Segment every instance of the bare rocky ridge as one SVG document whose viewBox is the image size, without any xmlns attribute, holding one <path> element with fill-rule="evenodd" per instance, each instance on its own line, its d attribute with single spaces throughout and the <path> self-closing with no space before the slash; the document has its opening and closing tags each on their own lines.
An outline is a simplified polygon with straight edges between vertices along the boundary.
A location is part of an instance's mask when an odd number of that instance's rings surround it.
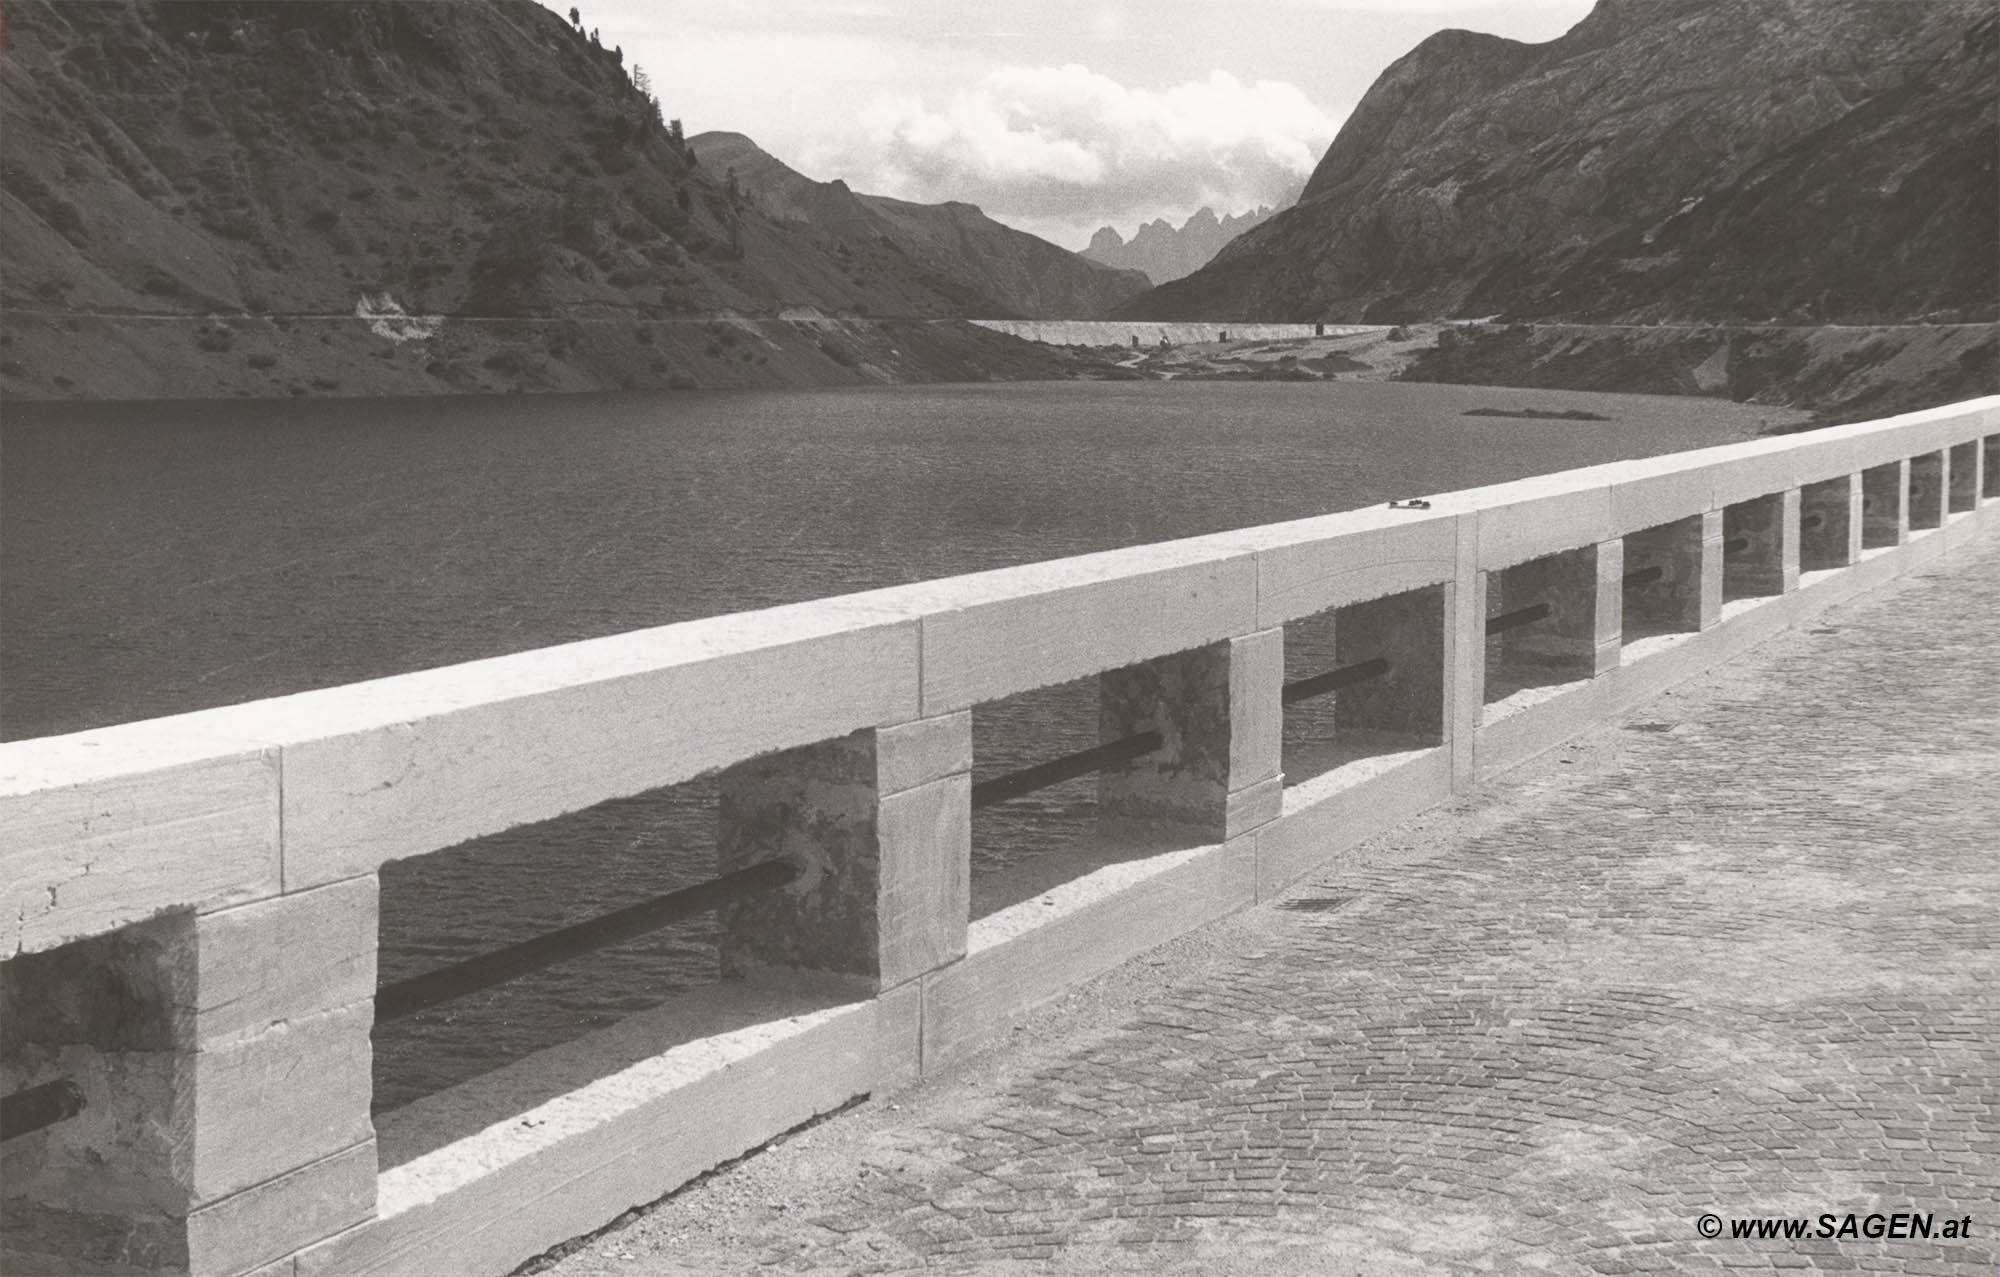
<svg viewBox="0 0 2000 1277">
<path fill-rule="evenodd" d="M 2000 384 L 2000 325 L 1912 325 L 1879 327 L 1623 327 L 1553 324 L 1445 325 L 1392 374 L 1403 380 L 1516 387 L 1708 396 L 1812 411 L 1808 426 L 1863 421 L 1993 393 Z M 1804 427 L 1783 423 L 1773 433 Z"/>
<path fill-rule="evenodd" d="M 1566 36 L 1539 46 L 1455 30 L 1433 36 L 1396 63 L 1370 89 L 1320 163 L 1297 206 L 1238 238 L 1204 269 L 1121 306 L 1120 317 L 1400 322 L 1457 315 L 1601 322 L 1870 323 L 1993 319 L 2000 311 L 2000 16 L 1982 0 L 1604 0 Z"/>
<path fill-rule="evenodd" d="M 1212 209 L 1204 206 L 1177 228 L 1161 218 L 1140 226 L 1128 242 L 1111 226 L 1099 228 L 1081 256 L 1111 266 L 1142 271 L 1156 286 L 1187 276 L 1214 258 L 1221 249 L 1240 234 L 1267 221 L 1278 210 L 1292 205 L 1297 197 L 1296 192 L 1281 200 L 1277 207 L 1262 206 L 1237 215 L 1218 217 Z"/>
<path fill-rule="evenodd" d="M 892 241 L 808 228 L 768 215 L 675 137 L 621 55 L 530 0 L 364 0 L 324 3 L 9 0 L 0 79 L 0 392 L 10 398 L 409 393 L 794 384 L 1063 375 L 1073 358 L 949 320 L 989 312 L 991 301 Z"/>
<path fill-rule="evenodd" d="M 851 191 L 844 181 L 818 182 L 797 172 L 738 132 L 707 132 L 688 139 L 688 146 L 710 173 L 732 176 L 760 212 L 803 231 L 833 236 L 836 255 L 849 255 L 877 244 L 890 244 L 928 273 L 934 288 L 958 299 L 959 314 L 980 318 L 1093 318 L 1150 286 L 1145 275 L 1101 264 L 987 217 L 975 206 L 961 202 L 923 204 Z"/>
</svg>

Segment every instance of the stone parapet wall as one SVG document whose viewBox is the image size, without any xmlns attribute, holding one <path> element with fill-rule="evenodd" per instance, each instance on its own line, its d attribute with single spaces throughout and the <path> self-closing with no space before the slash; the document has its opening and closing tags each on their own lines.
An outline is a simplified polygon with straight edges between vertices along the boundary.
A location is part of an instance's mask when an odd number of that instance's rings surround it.
<svg viewBox="0 0 2000 1277">
<path fill-rule="evenodd" d="M 1995 520 L 2000 396 L 1884 420 L 1439 494 L 1416 507 L 1359 510 L 687 623 L 231 707 L 0 746 L 0 991 L 6 995 L 5 1091 L 68 1079 L 83 1089 L 83 1114 L 5 1143 L 0 1266 L 8 1271 L 499 1272 L 861 1093 L 902 1085 L 968 1057 L 1038 1003 L 1166 939 L 1266 897 L 1347 847 L 1840 600 L 1949 551 Z M 649 789 L 720 773 L 724 869 L 783 859 L 798 871 L 788 886 L 724 909 L 725 982 L 371 1122 L 368 1070 L 379 866 Z M 973 708 L 998 698 L 1095 675 L 1105 743 L 1156 733 L 1158 745 L 1101 773 L 1098 807 L 1131 852 L 1018 906 L 968 918 Z M 1338 664 L 1372 679 L 1336 696 L 1319 771 L 1287 777 L 1280 768 L 1287 625 L 1331 625 Z"/>
</svg>

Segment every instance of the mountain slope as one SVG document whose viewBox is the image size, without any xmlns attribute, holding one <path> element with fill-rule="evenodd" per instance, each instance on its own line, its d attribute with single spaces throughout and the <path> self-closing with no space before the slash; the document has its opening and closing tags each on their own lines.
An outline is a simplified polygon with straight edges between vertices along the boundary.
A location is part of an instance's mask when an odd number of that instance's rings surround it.
<svg viewBox="0 0 2000 1277">
<path fill-rule="evenodd" d="M 1238 238 L 1202 271 L 1129 302 L 1118 313 L 1135 318 L 1392 320 L 1457 314 L 1609 321 L 1700 320 L 1882 322 L 1927 317 L 1981 319 L 2000 310 L 2000 182 L 2000 20 L 1984 0 L 1604 0 L 1565 37 L 1537 46 L 1454 30 L 1429 38 L 1382 74 L 1329 148 L 1297 206 Z"/>
<path fill-rule="evenodd" d="M 613 50 L 531 0 L 350 0 L 322 3 L 7 0 L 0 77 L 0 389 L 7 396 L 365 393 L 868 380 L 922 374 L 910 355 L 943 342 L 952 369 L 1017 355 L 978 329 L 903 341 L 851 323 L 835 338 L 777 322 L 801 314 L 926 321 L 986 311 L 932 266 L 878 240 L 857 244 L 766 215 L 697 161 Z M 765 318 L 754 343 L 703 326 L 717 315 Z"/>
<path fill-rule="evenodd" d="M 1220 218 L 1205 205 L 1177 228 L 1161 218 L 1140 226 L 1128 242 L 1111 226 L 1100 227 L 1081 256 L 1112 267 L 1141 270 L 1156 285 L 1182 278 L 1203 266 L 1236 236 L 1266 221 L 1278 210 L 1295 202 L 1296 194 L 1281 201 L 1277 208 L 1263 205 L 1249 212 Z"/>
<path fill-rule="evenodd" d="M 929 205 L 852 192 L 843 181 L 817 182 L 790 168 L 738 132 L 708 132 L 689 139 L 688 145 L 711 173 L 731 174 L 761 212 L 775 219 L 832 234 L 843 244 L 871 242 L 885 237 L 928 272 L 939 288 L 961 299 L 962 313 L 983 318 L 1092 318 L 1145 289 L 1149 281 L 1131 272 L 1101 265 L 1037 237 L 993 221 L 973 205 L 957 202 Z"/>
</svg>

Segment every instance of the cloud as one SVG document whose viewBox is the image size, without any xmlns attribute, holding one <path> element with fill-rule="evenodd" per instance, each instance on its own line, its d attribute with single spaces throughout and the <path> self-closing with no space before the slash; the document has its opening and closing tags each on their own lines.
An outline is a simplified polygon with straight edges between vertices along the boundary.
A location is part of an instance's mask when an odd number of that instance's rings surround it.
<svg viewBox="0 0 2000 1277">
<path fill-rule="evenodd" d="M 1332 12 L 1381 13 L 1399 15 L 1479 15 L 1502 11 L 1509 18 L 1550 11 L 1578 21 L 1591 6 L 1592 0 L 1264 0 L 1268 4 L 1280 8 L 1299 8 Z"/>
<path fill-rule="evenodd" d="M 916 96 L 880 98 L 862 112 L 860 138 L 828 144 L 809 157 L 812 169 L 840 173 L 857 189 L 928 202 L 955 199 L 979 204 L 989 215 L 1076 243 L 1107 222 L 1127 232 L 1154 216 L 1183 217 L 1206 204 L 1225 214 L 1279 199 L 1307 177 L 1340 123 L 1291 84 L 1266 80 L 1246 84 L 1224 71 L 1158 91 L 1131 88 L 1078 64 L 1055 67 L 1004 67 L 933 105 Z"/>
</svg>

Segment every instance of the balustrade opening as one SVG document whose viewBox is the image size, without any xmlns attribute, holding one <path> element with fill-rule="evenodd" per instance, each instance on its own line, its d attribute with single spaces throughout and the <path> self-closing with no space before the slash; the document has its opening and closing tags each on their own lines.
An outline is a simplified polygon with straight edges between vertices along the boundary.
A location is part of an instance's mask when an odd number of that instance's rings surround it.
<svg viewBox="0 0 2000 1277">
<path fill-rule="evenodd" d="M 1979 472 L 1980 466 L 1979 441 L 1972 440 L 1949 448 L 1949 483 L 1947 497 L 1948 513 L 1968 513 L 1976 508 L 1979 500 Z"/>
<path fill-rule="evenodd" d="M 1443 740 L 1444 588 L 1436 585 L 1330 609 L 1288 622 L 1284 628 L 1284 659 L 1282 764 L 1287 784 L 1295 785 L 1367 758 L 1436 746 Z"/>
<path fill-rule="evenodd" d="M 984 917 L 1117 857 L 1099 843 L 1099 766 L 1061 767 L 1101 745 L 1099 677 L 1093 675 L 977 704 L 972 711 L 971 918 Z"/>
<path fill-rule="evenodd" d="M 1863 500 L 1863 525 L 1862 544 L 1864 551 L 1892 548 L 1902 542 L 1905 532 L 1906 495 L 1902 462 L 1893 462 L 1864 470 L 1862 476 Z"/>
<path fill-rule="evenodd" d="M 1702 594 L 1704 521 L 1700 514 L 1630 533 L 1624 539 L 1624 572 L 1622 578 L 1622 643 L 1626 645 L 1669 635 L 1699 632 L 1702 622 Z"/>
<path fill-rule="evenodd" d="M 1800 537 L 1800 569 L 1802 573 L 1829 571 L 1847 566 L 1852 562 L 1855 545 L 1853 535 L 1853 497 L 1855 485 L 1851 476 L 1840 477 L 1804 485 L 1801 490 Z"/>
<path fill-rule="evenodd" d="M 578 1038 L 680 993 L 717 983 L 719 927 L 712 900 L 681 898 L 692 910 L 643 906 L 706 881 L 716 875 L 717 785 L 712 777 L 607 802 L 382 867 L 380 978 L 374 1035 L 375 1112 L 391 1111 L 542 1050 Z"/>
<path fill-rule="evenodd" d="M 1945 455 L 1942 451 L 1916 455 L 1909 460 L 1908 494 L 1908 526 L 1914 532 L 1933 530 L 1942 526 L 1945 513 Z"/>
<path fill-rule="evenodd" d="M 1507 703 L 1527 694 L 1589 680 L 1596 673 L 1597 549 L 1592 545 L 1530 560 L 1488 574 L 1485 634 L 1485 699 L 1488 717 L 1509 708 Z"/>
<path fill-rule="evenodd" d="M 1722 598 L 1724 603 L 1779 596 L 1785 593 L 1784 546 L 1785 499 L 1782 493 L 1773 493 L 1733 504 L 1724 508 L 1722 524 Z"/>
</svg>

